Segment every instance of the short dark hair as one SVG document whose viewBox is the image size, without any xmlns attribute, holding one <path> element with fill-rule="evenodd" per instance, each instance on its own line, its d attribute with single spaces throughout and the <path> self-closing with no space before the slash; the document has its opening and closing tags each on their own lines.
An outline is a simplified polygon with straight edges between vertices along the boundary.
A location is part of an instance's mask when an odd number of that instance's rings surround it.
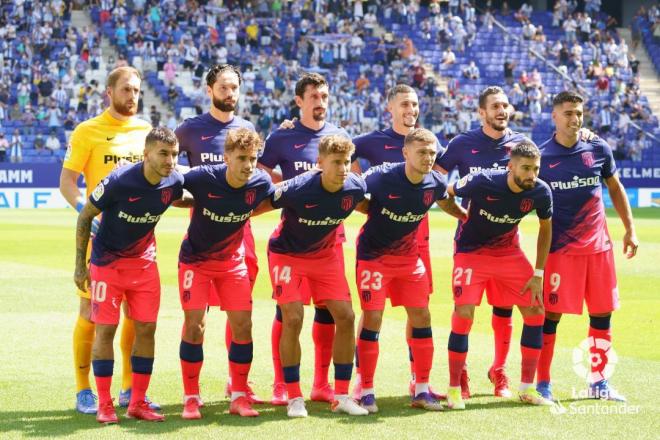
<svg viewBox="0 0 660 440">
<path fill-rule="evenodd" d="M 580 104 L 584 103 L 584 98 L 576 92 L 570 91 L 562 91 L 556 95 L 553 99 L 552 104 L 553 102 L 553 107 L 559 106 L 567 102 L 572 103 L 576 103 Z"/>
<path fill-rule="evenodd" d="M 174 132 L 168 128 L 164 127 L 156 127 L 151 129 L 151 130 L 146 137 L 145 144 L 146 147 L 154 146 L 158 143 L 163 143 L 169 146 L 177 145 L 178 140 Z"/>
<path fill-rule="evenodd" d="M 510 158 L 518 157 L 519 158 L 528 158 L 532 159 L 541 157 L 541 153 L 539 149 L 533 141 L 529 140 L 523 140 L 517 144 L 511 149 L 510 154 Z"/>
<path fill-rule="evenodd" d="M 263 142 L 259 134 L 247 128 L 243 127 L 238 129 L 232 129 L 228 131 L 224 147 L 225 152 L 229 153 L 237 149 L 247 152 L 257 151 L 261 150 L 263 146 Z"/>
<path fill-rule="evenodd" d="M 488 96 L 498 94 L 505 94 L 504 90 L 498 86 L 488 86 L 480 92 L 478 99 L 478 104 L 480 108 L 485 109 L 486 103 Z"/>
<path fill-rule="evenodd" d="M 389 102 L 393 100 L 396 96 L 397 95 L 401 93 L 416 93 L 416 92 L 413 88 L 408 85 L 404 84 L 397 84 L 397 85 L 393 87 L 388 91 L 387 98 L 387 102 Z"/>
<path fill-rule="evenodd" d="M 114 88 L 121 77 L 128 75 L 128 76 L 133 75 L 137 76 L 142 82 L 142 77 L 140 73 L 136 68 L 129 66 L 121 66 L 123 67 L 118 67 L 111 71 L 107 77 L 106 86 L 111 89 L 115 89 Z M 88 89 L 92 87 L 88 85 Z"/>
<path fill-rule="evenodd" d="M 303 98 L 306 89 L 308 85 L 312 85 L 314 88 L 318 88 L 322 86 L 328 86 L 328 83 L 326 79 L 323 75 L 316 73 L 303 73 L 300 79 L 296 82 L 295 89 L 295 95 Z"/>
<path fill-rule="evenodd" d="M 213 87 L 216 81 L 218 76 L 225 71 L 229 71 L 234 73 L 238 76 L 239 85 L 243 84 L 242 83 L 242 77 L 240 71 L 236 66 L 229 64 L 216 64 L 209 70 L 206 76 L 206 82 L 209 87 Z"/>
</svg>

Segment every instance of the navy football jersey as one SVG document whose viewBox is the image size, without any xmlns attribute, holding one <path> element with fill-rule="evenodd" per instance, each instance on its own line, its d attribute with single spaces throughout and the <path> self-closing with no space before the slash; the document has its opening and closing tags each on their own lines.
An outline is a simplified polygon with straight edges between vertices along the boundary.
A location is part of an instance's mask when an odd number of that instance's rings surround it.
<svg viewBox="0 0 660 440">
<path fill-rule="evenodd" d="M 249 121 L 237 116 L 227 123 L 223 123 L 215 118 L 209 113 L 187 119 L 174 131 L 179 141 L 181 152 L 185 152 L 191 167 L 206 164 L 214 164 L 223 162 L 224 147 L 228 131 L 232 129 L 245 128 L 255 131 L 253 124 Z"/>
<path fill-rule="evenodd" d="M 341 190 L 333 193 L 327 191 L 321 186 L 321 172 L 310 172 L 296 177 L 287 182 L 283 187 L 277 189 L 272 198 L 272 207 L 283 208 L 281 222 L 269 240 L 269 251 L 277 253 L 301 257 L 330 255 L 334 253 L 337 240 L 337 232 L 344 219 L 349 216 L 359 202 L 364 199 L 366 187 L 362 178 L 350 172 Z"/>
<path fill-rule="evenodd" d="M 313 130 L 304 126 L 300 121 L 295 121 L 293 129 L 276 129 L 266 140 L 263 154 L 259 159 L 259 163 L 272 169 L 279 165 L 284 180 L 288 180 L 304 172 L 312 169 L 317 164 L 319 142 L 322 137 L 332 135 L 341 135 L 350 139 L 345 130 L 327 122 L 320 130 Z"/>
<path fill-rule="evenodd" d="M 244 256 L 243 237 L 245 224 L 257 206 L 274 192 L 275 188 L 268 174 L 257 168 L 246 185 L 240 188 L 234 188 L 229 185 L 226 177 L 227 167 L 224 163 L 214 165 L 205 165 L 191 169 L 185 176 L 185 188 L 194 196 L 195 204 L 187 234 L 182 243 L 178 260 L 187 264 L 210 260 L 241 260 Z"/>
<path fill-rule="evenodd" d="M 387 163 L 398 163 L 404 161 L 402 150 L 404 144 L 405 136 L 398 134 L 392 127 L 384 130 L 376 130 L 370 133 L 356 137 L 352 140 L 356 148 L 352 161 L 359 159 L 366 159 L 369 163 L 371 167 Z M 437 158 L 443 154 L 444 149 L 438 140 L 437 145 Z"/>
<path fill-rule="evenodd" d="M 409 181 L 405 173 L 405 162 L 372 167 L 364 176 L 370 198 L 368 218 L 360 232 L 357 243 L 357 258 L 363 260 L 372 260 L 385 255 L 406 256 L 416 257 L 418 253 L 417 231 L 420 223 L 434 202 L 447 198 L 447 186 L 445 176 L 435 171 L 428 173 L 420 183 L 414 184 Z"/>
<path fill-rule="evenodd" d="M 509 187 L 507 181 L 508 172 L 499 170 L 487 170 L 465 176 L 455 183 L 454 189 L 455 195 L 470 199 L 468 207 L 468 219 L 460 222 L 455 234 L 455 253 L 473 253 L 496 256 L 513 255 L 522 252 L 519 244 L 518 223 L 534 209 L 539 218 L 546 219 L 552 217 L 552 197 L 549 186 L 538 178 L 533 189 L 515 193 Z"/>
<path fill-rule="evenodd" d="M 553 228 L 551 251 L 569 254 L 591 254 L 609 250 L 612 246 L 607 227 L 605 210 L 602 198 L 602 181 L 616 174 L 616 167 L 611 148 L 603 139 L 596 138 L 591 141 L 578 141 L 574 146 L 567 148 L 557 143 L 553 137 L 542 145 L 542 163 L 539 177 L 548 183 L 552 191 L 554 205 Z"/>
<path fill-rule="evenodd" d="M 158 184 L 153 185 L 146 180 L 143 171 L 144 162 L 139 162 L 115 170 L 98 184 L 89 198 L 89 202 L 102 211 L 101 223 L 92 245 L 91 263 L 98 266 L 106 266 L 120 259 L 130 259 L 124 262 L 129 266 L 138 268 L 141 263 L 145 266 L 156 259 L 156 248 L 154 229 L 161 216 L 172 202 L 182 197 L 184 177 L 178 171 L 173 171 L 171 175 L 162 179 Z"/>
<path fill-rule="evenodd" d="M 494 139 L 486 135 L 481 127 L 460 134 L 451 139 L 443 155 L 438 155 L 435 163 L 450 173 L 454 168 L 458 169 L 459 177 L 485 169 L 494 169 L 505 170 L 509 160 L 509 153 L 511 148 L 523 140 L 529 140 L 526 136 L 520 133 L 507 129 L 504 136 L 499 139 Z"/>
</svg>

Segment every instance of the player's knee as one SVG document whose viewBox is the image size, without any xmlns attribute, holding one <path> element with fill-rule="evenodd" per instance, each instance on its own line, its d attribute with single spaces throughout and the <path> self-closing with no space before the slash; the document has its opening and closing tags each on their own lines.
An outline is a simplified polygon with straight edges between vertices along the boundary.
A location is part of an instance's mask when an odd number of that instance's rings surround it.
<svg viewBox="0 0 660 440">
<path fill-rule="evenodd" d="M 382 313 L 378 311 L 365 311 L 364 314 L 363 328 L 374 331 L 379 331 L 381 327 L 382 323 Z"/>
<path fill-rule="evenodd" d="M 252 325 L 251 319 L 246 319 L 235 320 L 231 325 L 232 329 L 233 339 L 236 340 L 243 341 L 251 339 L 251 335 Z"/>
<path fill-rule="evenodd" d="M 346 328 L 348 327 L 353 328 L 355 319 L 355 315 L 349 302 L 346 306 L 340 307 L 333 310 L 333 317 L 335 321 L 336 326 L 340 328 Z"/>
<path fill-rule="evenodd" d="M 110 325 L 96 325 L 95 332 L 95 345 L 112 345 L 117 327 Z"/>
<path fill-rule="evenodd" d="M 185 326 L 186 340 L 192 343 L 200 343 L 202 342 L 205 330 L 205 322 L 193 319 L 189 319 L 191 320 L 186 320 Z"/>
<path fill-rule="evenodd" d="M 468 305 L 457 305 L 455 308 L 455 313 L 460 317 L 464 319 L 468 319 L 472 320 L 474 316 L 474 306 Z"/>
<path fill-rule="evenodd" d="M 297 332 L 301 332 L 303 321 L 303 311 L 289 311 L 283 314 L 283 319 L 282 323 L 284 328 Z"/>
<path fill-rule="evenodd" d="M 529 315 L 531 316 L 540 315 L 544 315 L 545 313 L 544 307 L 542 306 L 533 306 L 529 308 Z"/>
<path fill-rule="evenodd" d="M 135 327 L 136 339 L 145 340 L 153 340 L 155 335 L 156 327 L 156 322 L 151 322 L 147 323 L 143 322 L 136 322 Z"/>
</svg>

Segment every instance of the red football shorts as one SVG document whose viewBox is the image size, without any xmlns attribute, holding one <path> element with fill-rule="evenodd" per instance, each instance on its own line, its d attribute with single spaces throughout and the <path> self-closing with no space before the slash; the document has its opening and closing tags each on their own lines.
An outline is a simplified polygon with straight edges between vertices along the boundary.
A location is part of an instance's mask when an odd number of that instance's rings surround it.
<svg viewBox="0 0 660 440">
<path fill-rule="evenodd" d="M 429 288 L 429 294 L 433 293 L 433 281 L 431 261 L 429 237 L 430 237 L 429 228 L 429 217 L 427 213 L 420 223 L 417 230 L 417 238 L 419 254 L 420 258 L 421 258 L 426 270 L 426 275 L 428 279 Z"/>
<path fill-rule="evenodd" d="M 588 312 L 592 314 L 609 313 L 619 308 L 619 300 L 613 250 L 588 255 L 568 255 L 556 253 L 549 254 L 545 268 L 544 285 L 544 301 L 546 310 L 557 313 L 582 314 L 584 301 L 586 301 Z"/>
<path fill-rule="evenodd" d="M 97 324 L 118 325 L 120 318 L 120 312 L 122 300 L 126 300 L 128 308 L 128 317 L 134 320 L 142 322 L 156 322 L 159 309 L 161 291 L 159 274 L 157 265 L 154 261 L 145 267 L 137 268 L 116 267 L 118 265 L 102 266 L 90 265 L 90 274 L 92 283 L 90 287 L 92 308 L 91 320 Z"/>
<path fill-rule="evenodd" d="M 533 275 L 533 267 L 522 253 L 510 256 L 495 256 L 466 253 L 456 253 L 454 257 L 454 265 L 452 275 L 452 290 L 455 304 L 460 305 L 470 304 L 479 306 L 485 289 L 489 304 L 496 307 L 527 306 L 532 306 L 531 290 L 528 290 L 521 295 L 522 289 Z"/>
<path fill-rule="evenodd" d="M 311 296 L 315 305 L 322 305 L 327 300 L 333 300 L 350 301 L 350 290 L 344 273 L 343 261 L 336 252 L 326 257 L 318 258 L 298 257 L 269 252 L 268 256 L 270 277 L 273 290 L 273 297 L 279 305 L 299 301 L 307 305 Z"/>
<path fill-rule="evenodd" d="M 419 307 L 427 307 L 429 302 L 429 285 L 425 267 L 421 258 L 392 256 L 385 256 L 375 260 L 357 260 L 356 277 L 362 310 L 384 310 L 386 297 L 390 297 L 391 306 Z"/>
<path fill-rule="evenodd" d="M 247 311 L 252 310 L 252 289 L 246 264 L 242 261 L 238 262 L 234 261 L 222 262 L 213 261 L 212 263 L 203 263 L 190 264 L 180 263 L 178 272 L 180 299 L 183 310 L 204 310 L 209 306 L 219 305 L 222 311 Z"/>
</svg>

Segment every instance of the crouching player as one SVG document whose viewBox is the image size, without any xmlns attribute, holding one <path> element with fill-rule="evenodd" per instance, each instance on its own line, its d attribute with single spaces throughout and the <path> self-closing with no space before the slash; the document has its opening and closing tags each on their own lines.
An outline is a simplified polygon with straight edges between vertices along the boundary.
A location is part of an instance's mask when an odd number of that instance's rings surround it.
<svg viewBox="0 0 660 440">
<path fill-rule="evenodd" d="M 428 410 L 442 410 L 442 405 L 429 391 L 429 381 L 434 349 L 429 308 L 430 284 L 417 237 L 420 225 L 433 203 L 437 201 L 443 210 L 460 219 L 465 219 L 465 211 L 455 203 L 453 198 L 447 198 L 445 177 L 432 169 L 437 153 L 437 138 L 427 129 L 413 129 L 405 138 L 403 148 L 404 163 L 386 164 L 371 168 L 364 176 L 370 198 L 357 209 L 363 210 L 366 203 L 368 219 L 362 228 L 357 240 L 357 280 L 364 320 L 357 344 L 362 383 L 360 405 L 372 413 L 378 412 L 374 389 L 374 375 L 379 353 L 378 340 L 386 298 L 390 297 L 391 306 L 405 306 L 412 329 L 409 342 L 414 362 L 415 385 L 412 406 Z"/>
<path fill-rule="evenodd" d="M 259 204 L 272 195 L 275 189 L 267 173 L 256 168 L 258 154 L 263 144 L 258 134 L 246 127 L 228 131 L 224 149 L 224 164 L 196 166 L 185 175 L 185 187 L 194 197 L 195 205 L 187 234 L 182 243 L 179 258 L 179 281 L 180 299 L 185 318 L 180 347 L 180 354 L 184 392 L 184 407 L 182 415 L 184 419 L 201 419 L 199 377 L 203 362 L 203 340 L 207 307 L 210 299 L 219 299 L 221 309 L 227 313 L 232 335 L 228 357 L 232 387 L 230 413 L 242 416 L 258 416 L 247 396 L 248 388 L 247 380 L 253 356 L 253 347 L 251 329 L 252 287 L 245 259 L 244 226 Z"/>
<path fill-rule="evenodd" d="M 447 399 L 448 408 L 465 409 L 461 394 L 460 379 L 466 360 L 468 348 L 468 335 L 472 325 L 475 306 L 480 304 L 485 289 L 490 306 L 509 308 L 516 304 L 522 313 L 524 323 L 521 339 L 521 383 L 518 397 L 525 403 L 539 405 L 552 403 L 542 397 L 532 385 L 541 350 L 544 316 L 542 286 L 543 272 L 551 241 L 552 196 L 548 185 L 537 178 L 540 168 L 540 151 L 531 141 L 521 141 L 511 151 L 507 171 L 490 170 L 467 175 L 448 188 L 448 194 L 470 199 L 467 220 L 459 223 L 455 236 L 455 247 L 452 283 L 455 308 L 452 318 L 448 347 L 450 383 Z M 539 221 L 536 262 L 534 270 L 519 246 L 518 224 L 531 210 L 536 210 Z"/>
<path fill-rule="evenodd" d="M 92 353 L 92 362 L 99 398 L 97 420 L 101 423 L 118 423 L 110 391 L 114 364 L 113 341 L 119 321 L 121 303 L 125 296 L 128 306 L 128 317 L 135 322 L 136 337 L 131 359 L 132 369 L 132 392 L 127 412 L 127 417 L 153 421 L 164 421 L 164 416 L 152 409 L 145 400 L 154 362 L 154 337 L 160 301 L 160 283 L 157 265 L 154 229 L 165 210 L 175 201 L 182 197 L 183 176 L 174 170 L 179 152 L 176 136 L 167 128 L 154 128 L 146 137 L 143 162 L 117 169 L 98 185 L 78 217 L 76 236 L 76 256 L 75 283 L 83 291 L 89 286 L 92 298 L 92 321 L 97 324 Z M 99 229 L 92 243 L 91 266 L 87 269 L 86 254 L 92 221 L 101 211 L 103 214 Z"/>
<path fill-rule="evenodd" d="M 269 208 L 283 208 L 282 221 L 269 240 L 268 253 L 270 274 L 274 298 L 281 309 L 283 326 L 280 344 L 280 355 L 288 396 L 287 413 L 289 417 L 306 417 L 307 413 L 300 386 L 300 366 L 301 350 L 299 340 L 304 314 L 303 304 L 307 302 L 310 292 L 315 304 L 325 305 L 335 321 L 336 329 L 333 347 L 333 358 L 335 374 L 334 400 L 331 407 L 334 412 L 344 412 L 351 415 L 367 415 L 368 411 L 360 407 L 348 394 L 353 365 L 353 356 L 355 347 L 354 318 L 349 289 L 340 257 L 336 251 L 336 235 L 341 224 L 364 198 L 366 186 L 361 178 L 349 172 L 354 145 L 343 136 L 333 135 L 321 138 L 318 150 L 318 166 L 322 172 L 312 171 L 295 177 L 276 190 Z"/>
</svg>

